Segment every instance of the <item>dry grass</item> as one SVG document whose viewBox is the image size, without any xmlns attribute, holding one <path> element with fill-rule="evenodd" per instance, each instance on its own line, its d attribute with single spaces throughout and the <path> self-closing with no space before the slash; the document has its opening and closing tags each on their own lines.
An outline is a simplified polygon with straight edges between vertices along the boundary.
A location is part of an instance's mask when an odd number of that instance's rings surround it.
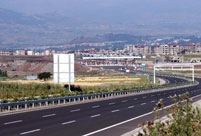
<svg viewBox="0 0 201 136">
<path fill-rule="evenodd" d="M 75 78 L 75 82 L 71 84 L 74 84 L 72 85 L 87 86 L 93 86 L 116 84 L 122 84 L 135 83 L 135 84 L 139 83 L 141 79 L 140 77 L 128 76 L 124 75 L 120 76 L 114 76 L 108 75 L 110 76 L 103 76 L 87 77 L 77 77 Z M 31 81 L 27 80 L 5 80 L 7 81 L 3 81 L 1 82 L 14 83 L 20 83 L 18 82 L 26 84 L 31 83 L 50 83 L 50 84 L 54 82 L 51 80 L 46 81 L 36 80 Z M 67 83 L 63 83 L 61 84 L 65 84 Z"/>
</svg>

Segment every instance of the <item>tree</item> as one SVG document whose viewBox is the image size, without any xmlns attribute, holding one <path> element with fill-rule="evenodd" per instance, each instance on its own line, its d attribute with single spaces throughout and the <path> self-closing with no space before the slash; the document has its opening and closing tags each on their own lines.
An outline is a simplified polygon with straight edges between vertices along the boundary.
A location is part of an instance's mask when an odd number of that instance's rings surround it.
<svg viewBox="0 0 201 136">
<path fill-rule="evenodd" d="M 45 81 L 51 77 L 51 73 L 49 72 L 45 72 L 38 74 L 38 79 L 43 80 Z"/>
<path fill-rule="evenodd" d="M 0 77 L 8 77 L 7 71 L 4 71 L 0 70 Z"/>
</svg>

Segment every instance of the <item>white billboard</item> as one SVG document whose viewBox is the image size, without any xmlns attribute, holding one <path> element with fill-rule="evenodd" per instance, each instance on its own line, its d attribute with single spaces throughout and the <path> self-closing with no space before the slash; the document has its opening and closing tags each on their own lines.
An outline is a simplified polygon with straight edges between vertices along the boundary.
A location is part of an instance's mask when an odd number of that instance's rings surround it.
<svg viewBox="0 0 201 136">
<path fill-rule="evenodd" d="M 74 82 L 74 54 L 54 54 L 53 60 L 54 66 L 53 64 L 54 73 L 53 71 L 54 75 L 53 75 L 54 77 L 54 82 L 57 83 L 63 83 L 67 82 L 70 83 Z"/>
</svg>

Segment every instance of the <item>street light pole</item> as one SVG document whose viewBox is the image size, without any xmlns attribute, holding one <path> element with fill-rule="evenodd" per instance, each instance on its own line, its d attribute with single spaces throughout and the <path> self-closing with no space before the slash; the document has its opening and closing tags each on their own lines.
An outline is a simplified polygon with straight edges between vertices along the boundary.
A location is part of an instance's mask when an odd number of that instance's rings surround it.
<svg viewBox="0 0 201 136">
<path fill-rule="evenodd" d="M 194 65 L 192 65 L 192 80 L 194 83 L 195 79 L 195 74 Z"/>
</svg>

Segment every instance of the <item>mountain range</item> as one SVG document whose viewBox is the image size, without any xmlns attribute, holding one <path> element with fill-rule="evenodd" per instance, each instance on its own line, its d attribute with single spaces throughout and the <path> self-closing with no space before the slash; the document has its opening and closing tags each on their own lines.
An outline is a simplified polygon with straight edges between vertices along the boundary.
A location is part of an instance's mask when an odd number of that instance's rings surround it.
<svg viewBox="0 0 201 136">
<path fill-rule="evenodd" d="M 83 41 L 87 41 L 87 39 L 94 42 L 105 41 L 100 39 L 107 39 L 108 33 L 117 34 L 111 39 L 121 39 L 123 35 L 128 37 L 129 39 L 130 35 L 140 38 L 142 35 L 146 40 L 146 36 L 155 36 L 196 35 L 201 36 L 201 9 L 199 8 L 201 5 L 201 1 L 195 0 L 190 1 L 188 0 L 176 0 L 172 1 L 166 0 L 161 1 L 161 0 L 106 0 L 62 0 L 58 1 L 52 0 L 39 0 L 35 1 L 29 0 L 0 0 L 0 48 L 13 48 L 35 46 L 50 46 L 81 42 L 83 37 L 85 37 Z"/>
</svg>

